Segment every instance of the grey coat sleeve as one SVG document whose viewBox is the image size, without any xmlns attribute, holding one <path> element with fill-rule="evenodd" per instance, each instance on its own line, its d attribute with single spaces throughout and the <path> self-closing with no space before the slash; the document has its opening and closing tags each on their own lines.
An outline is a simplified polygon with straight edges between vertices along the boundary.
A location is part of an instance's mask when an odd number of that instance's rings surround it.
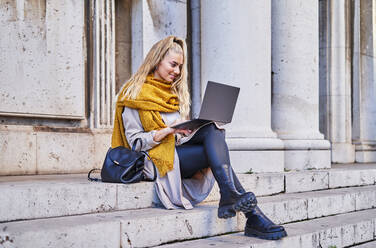
<svg viewBox="0 0 376 248">
<path fill-rule="evenodd" d="M 156 131 L 154 130 L 149 132 L 145 132 L 143 128 L 140 120 L 138 111 L 136 109 L 132 109 L 125 106 L 122 115 L 123 123 L 125 131 L 125 135 L 127 139 L 128 143 L 131 147 L 136 139 L 140 138 L 142 142 L 142 146 L 140 148 L 140 143 L 138 142 L 136 146 L 136 150 L 146 151 L 161 143 L 160 142 L 156 142 L 153 138 Z"/>
</svg>

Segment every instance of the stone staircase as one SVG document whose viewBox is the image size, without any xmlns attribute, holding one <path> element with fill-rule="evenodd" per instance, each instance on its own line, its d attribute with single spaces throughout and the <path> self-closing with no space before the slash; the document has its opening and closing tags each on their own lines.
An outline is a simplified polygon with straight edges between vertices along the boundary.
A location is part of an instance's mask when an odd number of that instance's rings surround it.
<svg viewBox="0 0 376 248">
<path fill-rule="evenodd" d="M 292 247 L 376 247 L 376 164 L 358 164 L 354 165 L 334 165 L 330 170 L 310 170 L 302 172 L 239 174 L 239 178 L 246 189 L 255 192 L 258 197 L 259 205 L 268 216 L 277 223 L 284 224 L 289 236 L 279 241 L 271 241 L 245 237 L 242 232 L 245 224 L 244 214 L 239 214 L 234 218 L 225 220 L 217 218 L 218 189 L 215 188 L 206 201 L 191 210 L 167 210 L 154 207 L 155 198 L 152 183 L 141 183 L 129 185 L 89 182 L 84 174 L 68 175 L 19 176 L 0 177 L 0 247 L 145 247 L 155 246 L 164 247 L 250 247 L 255 248 Z"/>
</svg>

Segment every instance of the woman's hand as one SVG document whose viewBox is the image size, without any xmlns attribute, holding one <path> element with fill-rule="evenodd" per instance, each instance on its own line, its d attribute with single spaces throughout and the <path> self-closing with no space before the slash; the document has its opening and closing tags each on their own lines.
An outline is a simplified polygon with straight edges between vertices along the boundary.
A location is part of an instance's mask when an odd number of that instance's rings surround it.
<svg viewBox="0 0 376 248">
<path fill-rule="evenodd" d="M 178 133 L 182 134 L 186 136 L 192 133 L 192 130 L 186 129 L 180 129 L 172 128 L 175 130 L 174 133 Z M 187 120 L 182 119 L 178 119 L 172 123 L 171 126 L 173 126 L 181 123 L 187 121 Z"/>
<path fill-rule="evenodd" d="M 174 133 L 174 134 L 177 133 L 185 135 L 188 135 L 192 133 L 192 130 L 182 129 L 176 129 L 171 127 L 167 127 L 157 131 L 154 136 L 153 139 L 155 142 L 158 142 L 162 140 L 168 135 Z M 176 121 L 171 124 L 171 126 L 172 126 L 176 125 L 185 121 L 186 120 L 178 119 Z"/>
<path fill-rule="evenodd" d="M 175 129 L 174 129 L 170 127 L 166 127 L 166 128 L 161 129 L 155 132 L 153 139 L 156 142 L 158 142 L 162 140 L 168 135 L 172 133 L 175 133 Z"/>
<path fill-rule="evenodd" d="M 192 133 L 192 131 L 187 129 L 175 129 L 175 132 L 173 133 L 177 133 L 182 134 L 186 136 L 187 136 Z"/>
</svg>

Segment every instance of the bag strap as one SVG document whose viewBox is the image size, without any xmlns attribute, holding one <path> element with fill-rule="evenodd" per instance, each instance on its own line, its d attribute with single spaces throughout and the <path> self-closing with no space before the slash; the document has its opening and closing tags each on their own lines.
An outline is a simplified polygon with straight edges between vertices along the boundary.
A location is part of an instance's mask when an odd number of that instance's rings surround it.
<svg viewBox="0 0 376 248">
<path fill-rule="evenodd" d="M 155 181 L 157 176 L 156 166 L 155 165 L 151 158 L 147 152 L 141 151 L 143 154 L 147 156 L 152 163 L 154 172 L 154 176 L 153 179 L 147 179 L 145 178 L 142 180 L 147 181 Z M 142 142 L 141 138 L 137 138 L 133 143 L 132 148 L 132 150 L 135 150 L 138 140 L 139 141 L 142 148 Z"/>
<path fill-rule="evenodd" d="M 103 181 L 99 178 L 94 178 L 90 177 L 90 176 L 92 172 L 97 170 L 100 171 L 100 169 L 93 169 L 89 171 L 88 176 L 88 180 L 91 181 L 95 181 L 100 182 Z"/>
<path fill-rule="evenodd" d="M 90 177 L 91 173 L 98 170 L 99 171 L 101 171 L 101 169 L 93 168 L 95 169 L 90 170 L 88 174 L 88 180 L 91 181 L 101 182 L 103 180 L 100 178 L 94 178 Z M 110 147 L 107 152 L 106 154 L 106 158 L 108 154 L 112 148 Z"/>
<path fill-rule="evenodd" d="M 144 178 L 144 181 L 155 181 L 157 177 L 157 174 L 156 167 L 150 156 L 149 156 L 147 152 L 142 151 L 142 153 L 146 155 L 152 163 L 154 172 L 154 176 L 153 179 L 148 179 Z"/>
<path fill-rule="evenodd" d="M 133 143 L 132 148 L 133 151 L 135 151 L 138 140 L 140 143 L 140 148 L 142 148 L 142 142 L 141 138 L 137 138 Z"/>
</svg>

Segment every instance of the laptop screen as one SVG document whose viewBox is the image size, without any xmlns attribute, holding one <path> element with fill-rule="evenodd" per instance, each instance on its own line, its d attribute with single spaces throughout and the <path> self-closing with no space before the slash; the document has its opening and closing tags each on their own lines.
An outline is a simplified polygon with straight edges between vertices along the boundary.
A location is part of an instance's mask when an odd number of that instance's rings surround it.
<svg viewBox="0 0 376 248">
<path fill-rule="evenodd" d="M 206 88 L 204 97 L 200 112 L 199 118 L 202 119 L 211 120 L 222 123 L 230 123 L 232 119 L 240 88 L 219 83 L 211 81 L 208 81 Z"/>
</svg>

